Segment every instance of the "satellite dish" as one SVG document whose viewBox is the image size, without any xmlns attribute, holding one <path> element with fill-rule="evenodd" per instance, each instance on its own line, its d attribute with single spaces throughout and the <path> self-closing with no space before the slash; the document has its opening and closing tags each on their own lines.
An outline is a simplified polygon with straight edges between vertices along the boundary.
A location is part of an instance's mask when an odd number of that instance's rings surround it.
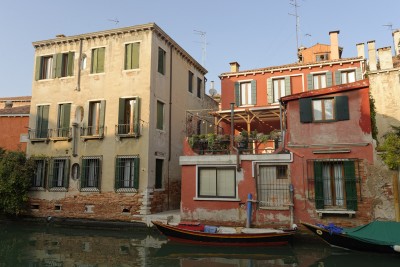
<svg viewBox="0 0 400 267">
<path fill-rule="evenodd" d="M 213 88 L 212 87 L 209 91 L 209 93 L 212 97 L 213 96 L 217 94 L 217 90 Z"/>
</svg>

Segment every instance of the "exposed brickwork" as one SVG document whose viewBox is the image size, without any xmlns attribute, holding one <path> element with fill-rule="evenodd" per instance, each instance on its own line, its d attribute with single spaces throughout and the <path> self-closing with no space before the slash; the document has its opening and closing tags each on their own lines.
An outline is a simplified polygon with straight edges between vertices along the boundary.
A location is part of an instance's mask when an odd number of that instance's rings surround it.
<svg viewBox="0 0 400 267">
<path fill-rule="evenodd" d="M 179 181 L 172 181 L 169 185 L 165 185 L 165 190 L 161 191 L 154 191 L 152 200 L 151 201 L 151 213 L 156 213 L 168 210 L 180 209 L 181 189 L 181 182 Z"/>
</svg>

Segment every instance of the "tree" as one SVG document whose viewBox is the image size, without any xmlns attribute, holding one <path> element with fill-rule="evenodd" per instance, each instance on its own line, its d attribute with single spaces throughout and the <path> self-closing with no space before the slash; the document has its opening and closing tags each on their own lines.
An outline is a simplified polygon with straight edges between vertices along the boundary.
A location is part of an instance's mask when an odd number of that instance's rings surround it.
<svg viewBox="0 0 400 267">
<path fill-rule="evenodd" d="M 26 208 L 26 204 L 28 200 L 28 191 L 30 187 L 30 182 L 34 172 L 34 164 L 33 160 L 27 159 L 24 152 L 18 151 L 9 151 L 1 150 L 0 153 L 0 213 L 10 215 L 19 215 Z"/>
<path fill-rule="evenodd" d="M 383 160 L 388 167 L 393 170 L 397 170 L 400 166 L 400 127 L 392 126 L 392 131 L 386 134 L 385 134 L 383 143 L 380 147 L 380 149 L 384 152 L 381 156 Z"/>
</svg>

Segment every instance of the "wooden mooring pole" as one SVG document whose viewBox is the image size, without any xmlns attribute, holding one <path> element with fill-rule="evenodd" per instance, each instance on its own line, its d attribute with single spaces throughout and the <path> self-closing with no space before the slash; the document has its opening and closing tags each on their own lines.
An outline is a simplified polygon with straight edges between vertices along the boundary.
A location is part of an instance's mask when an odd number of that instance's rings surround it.
<svg viewBox="0 0 400 267">
<path fill-rule="evenodd" d="M 400 167 L 399 170 L 396 174 L 396 171 L 393 175 L 393 186 L 394 204 L 396 221 L 399 222 L 400 222 L 400 218 L 399 199 L 399 183 Z"/>
</svg>

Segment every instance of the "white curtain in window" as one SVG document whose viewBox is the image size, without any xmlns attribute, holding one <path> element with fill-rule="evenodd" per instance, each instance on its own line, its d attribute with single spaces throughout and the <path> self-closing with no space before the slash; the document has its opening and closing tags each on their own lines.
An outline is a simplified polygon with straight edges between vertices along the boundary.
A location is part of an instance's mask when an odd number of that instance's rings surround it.
<svg viewBox="0 0 400 267">
<path fill-rule="evenodd" d="M 285 96 L 285 80 L 283 79 L 275 79 L 273 82 L 273 88 L 274 92 L 273 93 L 274 99 L 274 103 L 277 103 L 279 100 L 279 98 Z"/>
<path fill-rule="evenodd" d="M 33 185 L 38 186 L 42 186 L 42 181 L 44 166 L 44 162 L 42 161 L 38 161 L 37 164 L 36 169 L 35 184 Z"/>
<path fill-rule="evenodd" d="M 132 184 L 133 178 L 133 171 L 134 165 L 133 160 L 126 160 L 124 164 L 124 187 L 131 187 L 133 183 Z"/>
<path fill-rule="evenodd" d="M 96 171 L 96 162 L 92 160 L 89 163 L 89 168 L 88 183 L 88 187 L 95 187 Z"/>
<path fill-rule="evenodd" d="M 241 94 L 240 92 L 241 98 L 241 105 L 247 105 L 252 104 L 251 101 L 251 83 L 249 82 L 245 82 L 247 83 L 242 83 L 240 84 L 241 88 Z"/>
<path fill-rule="evenodd" d="M 214 169 L 200 169 L 199 176 L 200 181 L 199 184 L 199 194 L 202 196 L 216 196 L 217 191 L 216 190 L 216 170 Z"/>
<path fill-rule="evenodd" d="M 341 164 L 335 164 L 334 167 L 334 182 L 335 186 L 336 204 L 338 206 L 343 206 L 344 204 L 343 185 L 343 181 L 342 168 Z"/>
<path fill-rule="evenodd" d="M 322 104 L 321 100 L 315 100 L 311 103 L 313 103 L 313 114 L 314 120 L 319 121 L 317 120 L 322 120 Z"/>
<path fill-rule="evenodd" d="M 328 99 L 324 100 L 324 104 L 325 118 L 323 119 L 327 120 L 331 120 L 334 119 L 333 110 L 333 99 Z"/>
<path fill-rule="evenodd" d="M 63 178 L 64 162 L 62 160 L 58 160 L 60 161 L 57 161 L 55 170 L 56 172 L 55 176 L 57 180 L 57 187 L 62 187 L 63 185 Z"/>
<path fill-rule="evenodd" d="M 234 197 L 235 195 L 235 177 L 234 170 L 222 169 L 217 169 L 217 195 L 223 197 Z"/>
<path fill-rule="evenodd" d="M 332 205 L 332 199 L 331 186 L 330 169 L 330 165 L 328 164 L 324 164 L 322 168 L 323 189 L 324 195 L 324 204 L 327 205 Z"/>
</svg>

